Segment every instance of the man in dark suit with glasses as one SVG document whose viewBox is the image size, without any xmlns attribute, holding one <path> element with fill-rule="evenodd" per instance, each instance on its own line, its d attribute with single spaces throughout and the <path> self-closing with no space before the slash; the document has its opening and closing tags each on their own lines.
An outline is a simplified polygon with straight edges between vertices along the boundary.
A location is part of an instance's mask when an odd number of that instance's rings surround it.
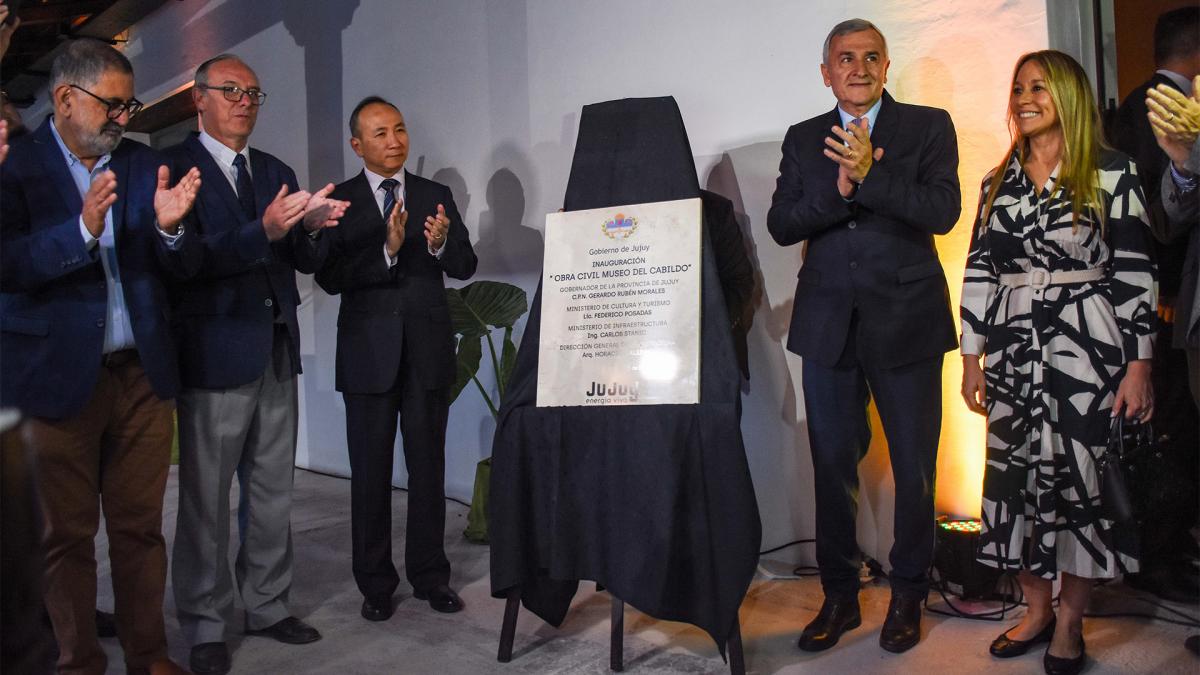
<svg viewBox="0 0 1200 675">
<path fill-rule="evenodd" d="M 180 626 L 192 646 L 189 664 L 195 673 L 223 673 L 231 667 L 224 633 L 233 616 L 235 592 L 244 604 L 246 632 L 297 645 L 321 639 L 318 631 L 292 615 L 287 603 L 292 580 L 291 497 L 298 416 L 299 332 L 296 310 L 299 300 L 294 273 L 316 271 L 328 247 L 322 230 L 336 224 L 346 204 L 328 199 L 332 184 L 314 193 L 299 190 L 294 172 L 280 160 L 247 144 L 266 96 L 254 72 L 237 57 L 226 54 L 211 59 L 197 68 L 193 96 L 202 130 L 167 152 L 177 170 L 198 168 L 204 182 L 188 225 L 198 237 L 204 260 L 197 277 L 176 286 L 173 295 L 180 344 L 183 390 L 179 397 L 180 499 L 173 559 L 173 583 Z M 238 508 L 239 548 L 232 575 L 228 567 L 230 487 L 236 473 L 241 488 Z"/>
</svg>

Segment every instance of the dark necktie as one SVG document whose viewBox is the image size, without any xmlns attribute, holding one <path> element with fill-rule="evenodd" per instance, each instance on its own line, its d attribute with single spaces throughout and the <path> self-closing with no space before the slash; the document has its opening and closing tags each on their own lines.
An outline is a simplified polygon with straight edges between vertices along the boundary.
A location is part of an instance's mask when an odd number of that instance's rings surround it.
<svg viewBox="0 0 1200 675">
<path fill-rule="evenodd" d="M 384 180 L 380 183 L 379 189 L 384 190 L 383 213 L 385 221 L 390 217 L 392 211 L 396 204 L 395 189 L 399 184 L 397 180 L 389 178 Z"/>
<path fill-rule="evenodd" d="M 246 164 L 245 155 L 237 154 L 233 162 L 236 173 L 236 186 L 237 198 L 243 212 L 248 220 L 253 220 L 257 217 L 253 185 Z"/>
</svg>

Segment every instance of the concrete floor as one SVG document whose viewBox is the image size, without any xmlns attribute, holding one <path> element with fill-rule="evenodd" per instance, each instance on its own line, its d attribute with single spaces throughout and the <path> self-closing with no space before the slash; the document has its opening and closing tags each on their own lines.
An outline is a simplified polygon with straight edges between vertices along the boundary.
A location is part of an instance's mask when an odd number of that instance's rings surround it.
<svg viewBox="0 0 1200 675">
<path fill-rule="evenodd" d="M 359 618 L 360 598 L 350 572 L 349 481 L 297 470 L 293 519 L 296 564 L 291 604 L 295 613 L 321 630 L 325 639 L 309 645 L 289 646 L 265 638 L 230 635 L 234 673 L 441 673 L 607 673 L 610 597 L 584 583 L 564 626 L 555 630 L 522 609 L 511 664 L 498 664 L 496 654 L 504 603 L 489 596 L 488 548 L 469 543 L 460 535 L 466 524 L 466 506 L 449 503 L 446 548 L 454 569 L 452 584 L 465 600 L 466 611 L 453 615 L 438 614 L 413 597 L 402 580 L 396 614 L 387 622 L 371 623 Z M 993 638 L 1016 621 L 1013 616 L 1000 623 L 947 618 L 925 613 L 923 642 L 904 655 L 881 651 L 876 641 L 889 598 L 886 587 L 871 584 L 862 594 L 863 626 L 848 633 L 834 649 L 818 655 L 798 651 L 795 637 L 820 606 L 821 594 L 816 579 L 776 580 L 755 580 L 741 610 L 747 670 L 753 673 L 997 673 L 1041 673 L 1041 650 L 1005 662 L 988 656 L 987 647 Z M 1197 631 L 1144 618 L 1095 618 L 1084 624 L 1090 661 L 1087 673 L 1200 673 L 1200 660 L 1182 648 L 1184 638 Z M 686 624 L 659 622 L 627 607 L 625 619 L 625 667 L 631 673 L 728 673 L 710 638 Z M 1155 609 L 1122 585 L 1097 590 L 1093 612 L 1151 612 Z M 172 659 L 186 665 L 188 652 L 174 616 L 174 601 L 168 588 L 165 610 Z M 106 541 L 98 541 L 101 607 L 112 608 Z M 163 523 L 169 550 L 174 534 L 177 480 L 171 474 Z M 394 492 L 395 554 L 401 561 L 406 492 Z M 110 657 L 109 673 L 123 673 L 123 658 L 115 639 L 103 641 Z M 1200 607 L 1174 606 L 1195 616 Z"/>
</svg>

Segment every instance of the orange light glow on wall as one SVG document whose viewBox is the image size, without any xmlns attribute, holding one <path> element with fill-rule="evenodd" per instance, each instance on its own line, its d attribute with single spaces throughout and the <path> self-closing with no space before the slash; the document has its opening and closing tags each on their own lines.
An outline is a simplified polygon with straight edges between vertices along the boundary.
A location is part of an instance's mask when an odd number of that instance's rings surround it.
<svg viewBox="0 0 1200 675">
<path fill-rule="evenodd" d="M 901 3 L 904 12 L 885 11 L 878 22 L 894 31 L 898 26 L 921 36 L 921 40 L 889 46 L 892 60 L 888 88 L 899 101 L 945 108 L 952 116 L 958 137 L 962 215 L 950 234 L 935 239 L 946 276 L 956 320 L 961 296 L 963 272 L 978 202 L 979 187 L 985 174 L 996 165 L 1010 142 L 1005 120 L 1012 68 L 1020 54 L 1048 47 L 1046 15 L 1014 11 L 1000 3 L 979 4 L 979 12 L 950 16 L 934 7 Z M 960 396 L 962 364 L 958 351 L 947 353 L 943 373 L 943 416 L 936 485 L 936 511 L 958 517 L 979 516 L 985 453 L 985 418 L 969 411 Z"/>
</svg>

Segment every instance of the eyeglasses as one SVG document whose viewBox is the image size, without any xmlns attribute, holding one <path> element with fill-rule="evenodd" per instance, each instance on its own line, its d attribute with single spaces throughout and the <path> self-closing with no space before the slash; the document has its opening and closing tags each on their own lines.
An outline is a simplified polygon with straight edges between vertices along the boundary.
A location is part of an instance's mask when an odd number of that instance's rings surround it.
<svg viewBox="0 0 1200 675">
<path fill-rule="evenodd" d="M 222 92 L 225 100 L 236 103 L 240 102 L 244 96 L 248 96 L 251 104 L 261 106 L 265 101 L 267 94 L 259 89 L 245 89 L 235 86 L 222 86 L 220 87 L 203 84 L 195 84 L 197 88 L 209 90 L 218 90 Z"/>
<path fill-rule="evenodd" d="M 125 113 L 131 118 L 140 112 L 144 107 L 143 103 L 134 98 L 127 101 L 105 99 L 75 84 L 71 84 L 68 86 L 77 89 L 89 95 L 106 107 L 106 115 L 109 120 L 115 120 Z"/>
</svg>

